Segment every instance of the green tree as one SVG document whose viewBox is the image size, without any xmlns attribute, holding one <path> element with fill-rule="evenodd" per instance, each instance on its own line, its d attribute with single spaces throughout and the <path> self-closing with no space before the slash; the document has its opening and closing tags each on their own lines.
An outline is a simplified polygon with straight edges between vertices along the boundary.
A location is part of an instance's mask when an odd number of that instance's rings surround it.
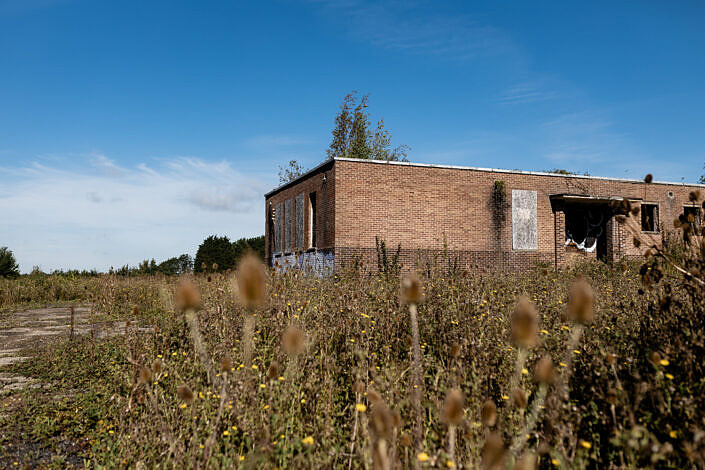
<svg viewBox="0 0 705 470">
<path fill-rule="evenodd" d="M 235 254 L 236 263 L 245 253 L 252 252 L 254 253 L 263 260 L 264 258 L 264 249 L 265 245 L 264 240 L 264 235 L 251 238 L 242 238 L 234 242 L 233 243 L 233 250 Z"/>
<path fill-rule="evenodd" d="M 182 254 L 181 256 L 169 258 L 161 263 L 157 266 L 157 271 L 167 275 L 178 275 L 190 272 L 193 270 L 193 258 L 187 254 Z"/>
<path fill-rule="evenodd" d="M 295 160 L 290 160 L 287 167 L 279 166 L 279 176 L 280 184 L 285 184 L 297 178 L 305 173 L 306 169 L 302 166 Z"/>
<path fill-rule="evenodd" d="M 235 266 L 235 254 L 232 244 L 227 236 L 220 237 L 213 235 L 205 239 L 198 249 L 194 262 L 194 268 L 195 272 L 213 271 L 222 271 L 230 269 Z"/>
<path fill-rule="evenodd" d="M 705 184 L 705 174 L 704 174 L 699 177 L 698 183 L 703 184 Z M 703 168 L 705 169 L 705 165 Z"/>
<path fill-rule="evenodd" d="M 369 95 L 363 95 L 358 101 L 357 92 L 353 91 L 345 96 L 335 119 L 335 125 L 332 132 L 333 138 L 327 152 L 328 158 L 337 158 L 341 157 L 393 161 L 407 161 L 408 146 L 402 145 L 392 148 L 392 135 L 385 127 L 383 118 L 379 120 L 373 133 L 368 110 Z"/>
<path fill-rule="evenodd" d="M 19 268 L 15 258 L 13 252 L 6 247 L 0 247 L 0 277 L 15 278 L 19 276 Z"/>
</svg>

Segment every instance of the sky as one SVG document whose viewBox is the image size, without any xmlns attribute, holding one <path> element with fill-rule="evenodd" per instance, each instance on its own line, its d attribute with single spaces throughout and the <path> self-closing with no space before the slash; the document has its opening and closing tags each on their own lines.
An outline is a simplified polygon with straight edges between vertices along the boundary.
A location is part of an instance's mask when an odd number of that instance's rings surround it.
<svg viewBox="0 0 705 470">
<path fill-rule="evenodd" d="M 310 168 L 324 161 L 337 109 L 345 94 L 353 90 L 369 94 L 371 119 L 383 118 L 395 144 L 409 145 L 408 160 L 415 162 L 531 170 L 563 169 L 600 176 L 639 178 L 650 171 L 657 180 L 696 182 L 705 169 L 705 2 L 599 1 L 369 2 L 355 0 L 209 1 L 0 0 L 0 244 L 13 250 L 22 272 L 73 268 L 105 270 L 154 258 L 158 261 L 185 253 L 193 255 L 204 238 L 215 233 L 234 240 L 264 233 L 264 193 L 278 185 L 278 167 L 293 159 Z"/>
</svg>

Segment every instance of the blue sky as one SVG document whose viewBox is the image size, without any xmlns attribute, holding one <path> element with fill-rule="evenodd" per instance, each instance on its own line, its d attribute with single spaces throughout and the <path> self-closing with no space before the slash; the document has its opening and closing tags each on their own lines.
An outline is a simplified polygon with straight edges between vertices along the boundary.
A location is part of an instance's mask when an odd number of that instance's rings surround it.
<svg viewBox="0 0 705 470">
<path fill-rule="evenodd" d="M 158 260 L 194 251 L 203 238 L 217 232 L 233 239 L 263 233 L 263 193 L 277 185 L 277 166 L 293 158 L 310 167 L 324 160 L 335 113 L 343 96 L 352 89 L 369 94 L 373 120 L 383 117 L 397 144 L 408 144 L 410 161 L 537 170 L 561 168 L 604 176 L 640 178 L 649 171 L 659 180 L 697 181 L 705 161 L 705 2 L 439 2 L 288 1 L 236 2 L 53 0 L 0 0 L 0 218 L 0 245 L 13 249 L 23 270 L 79 267 L 103 269 L 154 257 Z"/>
</svg>

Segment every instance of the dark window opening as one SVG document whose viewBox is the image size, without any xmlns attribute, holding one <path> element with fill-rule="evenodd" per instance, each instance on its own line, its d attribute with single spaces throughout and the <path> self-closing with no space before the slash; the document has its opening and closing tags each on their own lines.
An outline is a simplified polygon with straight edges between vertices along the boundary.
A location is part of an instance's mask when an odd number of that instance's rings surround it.
<svg viewBox="0 0 705 470">
<path fill-rule="evenodd" d="M 645 232 L 658 232 L 658 206 L 655 204 L 641 204 L 641 230 Z"/>
<path fill-rule="evenodd" d="M 317 230 L 316 223 L 316 193 L 314 192 L 309 194 L 309 224 L 308 222 L 309 230 L 309 242 L 310 240 L 309 248 L 315 248 L 317 244 L 316 235 Z"/>
<path fill-rule="evenodd" d="M 597 206 L 570 206 L 565 208 L 565 245 L 589 253 L 596 251 L 596 255 L 598 259 L 603 259 L 606 255 L 606 224 L 608 217 L 604 207 L 595 205 Z"/>
<path fill-rule="evenodd" d="M 695 206 L 685 206 L 684 209 L 683 214 L 685 217 L 685 221 L 693 225 L 694 228 L 699 228 L 701 224 L 702 220 L 701 211 L 699 207 Z"/>
</svg>

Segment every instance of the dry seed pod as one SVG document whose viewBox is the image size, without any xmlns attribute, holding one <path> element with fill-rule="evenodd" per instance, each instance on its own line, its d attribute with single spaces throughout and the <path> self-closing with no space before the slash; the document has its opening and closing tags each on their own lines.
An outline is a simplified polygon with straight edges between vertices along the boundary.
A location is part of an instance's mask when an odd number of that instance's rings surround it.
<svg viewBox="0 0 705 470">
<path fill-rule="evenodd" d="M 141 366 L 139 374 L 140 380 L 141 383 L 147 384 L 151 382 L 152 376 L 150 369 L 145 366 Z"/>
<path fill-rule="evenodd" d="M 634 236 L 633 239 L 633 243 L 634 247 L 639 248 L 641 245 L 641 241 L 638 237 Z"/>
<path fill-rule="evenodd" d="M 458 359 L 460 355 L 460 351 L 461 349 L 460 345 L 456 342 L 454 342 L 451 346 L 451 352 L 450 350 L 451 355 L 454 359 Z"/>
<path fill-rule="evenodd" d="M 618 399 L 618 394 L 616 390 L 612 388 L 610 388 L 607 393 L 606 399 L 608 403 L 612 405 L 616 404 L 616 403 Z"/>
<path fill-rule="evenodd" d="M 536 344 L 538 331 L 538 317 L 537 312 L 532 302 L 525 296 L 521 296 L 515 308 L 511 321 L 512 336 L 514 341 L 518 346 L 526 348 L 532 347 Z"/>
<path fill-rule="evenodd" d="M 611 365 L 615 364 L 616 360 L 616 356 L 612 353 L 608 353 L 606 356 L 606 360 L 609 365 Z"/>
<path fill-rule="evenodd" d="M 180 311 L 193 310 L 198 310 L 200 307 L 200 294 L 196 286 L 190 281 L 186 279 L 182 279 L 177 286 L 174 299 L 177 307 Z"/>
<path fill-rule="evenodd" d="M 132 315 L 134 316 L 138 316 L 139 314 L 139 310 L 137 306 L 134 306 L 132 310 Z"/>
<path fill-rule="evenodd" d="M 452 389 L 447 392 L 443 407 L 443 418 L 445 422 L 455 425 L 459 425 L 462 421 L 464 412 L 464 403 L 465 399 L 463 393 L 457 389 Z"/>
<path fill-rule="evenodd" d="M 290 325 L 285 331 L 282 338 L 282 346 L 285 352 L 290 355 L 297 355 L 302 353 L 305 348 L 306 338 L 304 332 L 296 326 Z"/>
<path fill-rule="evenodd" d="M 380 438 L 390 440 L 392 433 L 394 424 L 394 420 L 392 414 L 387 406 L 384 402 L 378 402 L 373 407 L 370 419 L 370 427 L 378 439 Z"/>
<path fill-rule="evenodd" d="M 401 299 L 403 303 L 416 304 L 420 303 L 423 298 L 422 287 L 421 282 L 415 274 L 409 274 L 402 279 L 401 284 Z"/>
<path fill-rule="evenodd" d="M 363 382 L 358 380 L 353 386 L 353 392 L 361 394 L 364 393 L 365 387 L 364 383 Z"/>
<path fill-rule="evenodd" d="M 482 455 L 482 468 L 488 470 L 496 470 L 504 468 L 505 452 L 505 448 L 504 443 L 501 437 L 498 433 L 494 432 L 488 436 L 483 448 Z"/>
<path fill-rule="evenodd" d="M 537 462 L 536 455 L 531 452 L 528 452 L 521 457 L 517 462 L 513 470 L 535 470 Z"/>
<path fill-rule="evenodd" d="M 581 324 L 588 324 L 592 321 L 594 313 L 593 308 L 594 297 L 592 288 L 588 282 L 583 279 L 578 279 L 571 288 L 568 303 L 568 316 L 574 321 Z"/>
<path fill-rule="evenodd" d="M 523 390 L 518 388 L 514 390 L 512 397 L 513 404 L 518 408 L 523 409 L 527 407 L 528 403 L 527 397 Z"/>
<path fill-rule="evenodd" d="M 538 382 L 544 384 L 551 384 L 555 381 L 554 367 L 550 356 L 546 355 L 540 359 L 536 366 L 535 371 L 535 377 Z"/>
<path fill-rule="evenodd" d="M 232 368 L 232 361 L 230 357 L 231 356 L 224 356 L 221 361 L 221 372 L 230 372 Z"/>
<path fill-rule="evenodd" d="M 183 384 L 177 387 L 177 393 L 182 400 L 188 404 L 194 403 L 193 402 L 194 398 L 194 394 L 191 389 L 187 385 Z"/>
<path fill-rule="evenodd" d="M 154 360 L 151 366 L 151 369 L 154 374 L 158 374 L 161 372 L 162 368 L 162 364 L 160 360 L 159 359 L 155 359 L 157 360 Z"/>
<path fill-rule="evenodd" d="M 267 376 L 269 380 L 273 380 L 277 378 L 279 375 L 279 367 L 277 362 L 273 360 L 270 364 L 267 371 Z"/>
<path fill-rule="evenodd" d="M 497 414 L 497 409 L 495 403 L 491 400 L 487 400 L 483 405 L 481 412 L 481 420 L 484 425 L 490 427 L 494 426 L 496 422 Z"/>
<path fill-rule="evenodd" d="M 239 264 L 236 276 L 239 296 L 243 304 L 250 308 L 254 307 L 263 302 L 265 295 L 266 273 L 266 269 L 263 263 L 254 255 L 248 253 Z"/>
<path fill-rule="evenodd" d="M 381 396 L 374 388 L 370 387 L 369 387 L 367 391 L 367 397 L 370 403 L 374 404 L 378 403 L 382 401 L 382 397 Z"/>
<path fill-rule="evenodd" d="M 652 183 L 653 179 L 652 173 L 651 175 L 650 173 L 646 175 L 644 179 L 644 182 L 648 184 Z"/>
</svg>

